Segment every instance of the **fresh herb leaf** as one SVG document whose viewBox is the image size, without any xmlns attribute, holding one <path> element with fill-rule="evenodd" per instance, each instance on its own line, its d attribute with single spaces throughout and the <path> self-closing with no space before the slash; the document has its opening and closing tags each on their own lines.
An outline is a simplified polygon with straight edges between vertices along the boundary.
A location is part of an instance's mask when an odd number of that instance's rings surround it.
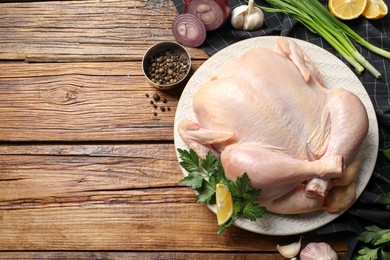
<svg viewBox="0 0 390 260">
<path fill-rule="evenodd" d="M 358 237 L 358 239 L 366 243 L 373 244 L 377 241 L 376 234 L 375 232 L 379 230 L 380 230 L 380 228 L 374 225 L 372 226 L 365 227 L 366 231 L 362 232 Z"/>
<path fill-rule="evenodd" d="M 366 243 L 369 243 L 375 246 L 389 242 L 390 242 L 390 229 L 382 229 L 374 225 L 372 226 L 365 227 L 366 231 L 365 231 L 358 236 L 358 239 Z"/>
<path fill-rule="evenodd" d="M 240 193 L 240 197 L 244 197 L 244 196 L 248 191 L 252 189 L 252 187 L 250 183 L 249 177 L 248 177 L 247 173 L 244 173 L 242 176 L 237 178 L 236 183 L 237 186 Z"/>
<path fill-rule="evenodd" d="M 205 181 L 203 176 L 199 174 L 195 174 L 191 172 L 185 177 L 183 179 L 178 182 L 183 185 L 192 187 L 195 191 L 196 190 L 201 188 L 204 181 Z"/>
<path fill-rule="evenodd" d="M 383 244 L 390 243 L 390 229 L 384 229 L 378 232 L 380 235 L 377 240 L 375 244 L 374 244 L 375 246 Z"/>
<path fill-rule="evenodd" d="M 199 158 L 198 156 L 192 149 L 188 151 L 179 148 L 178 150 L 179 156 L 181 160 L 180 164 L 187 172 L 192 173 L 192 172 L 201 173 L 201 169 L 199 167 Z"/>
<path fill-rule="evenodd" d="M 204 185 L 203 185 L 201 190 L 198 190 L 199 194 L 197 196 L 197 202 L 200 203 L 207 204 L 211 204 L 211 205 L 215 204 L 215 200 L 216 184 L 214 180 L 213 179 L 209 179 L 209 181 L 204 182 Z"/>
<path fill-rule="evenodd" d="M 231 193 L 232 197 L 240 197 L 241 194 L 237 184 L 237 180 L 236 182 L 232 181 L 227 181 L 227 183 L 226 184 L 228 189 Z"/>
<path fill-rule="evenodd" d="M 386 158 L 390 160 L 390 147 L 386 147 L 388 148 L 378 150 L 380 151 L 384 154 Z"/>
<path fill-rule="evenodd" d="M 233 205 L 233 212 L 232 219 L 234 219 L 238 218 L 239 215 L 241 210 L 241 203 L 239 201 L 235 201 Z"/>
<path fill-rule="evenodd" d="M 246 200 L 253 201 L 257 199 L 260 193 L 260 191 L 253 188 L 250 182 L 249 176 L 245 172 L 240 178 L 239 176 L 235 182 L 231 181 L 228 184 L 228 188 L 230 192 L 231 192 L 233 197 L 241 198 L 245 198 Z"/>
<path fill-rule="evenodd" d="M 249 201 L 256 201 L 257 199 L 260 195 L 260 190 L 256 189 L 250 189 L 252 190 L 248 190 L 247 193 L 243 194 L 243 199 Z"/>
<path fill-rule="evenodd" d="M 362 232 L 357 238 L 365 243 L 370 245 L 365 247 L 358 251 L 359 256 L 356 257 L 357 260 L 374 260 L 378 259 L 378 255 L 380 255 L 380 259 L 389 259 L 390 254 L 384 251 L 384 247 L 390 243 L 390 229 L 382 229 L 377 226 L 373 225 L 371 226 L 365 227 L 366 231 Z"/>
<path fill-rule="evenodd" d="M 386 204 L 386 209 L 390 210 L 390 193 L 385 193 L 387 194 L 382 194 L 381 197 L 381 199 L 384 204 Z"/>
<path fill-rule="evenodd" d="M 222 183 L 226 184 L 227 183 L 227 179 L 225 175 L 224 170 L 222 166 L 221 160 L 218 160 L 217 163 L 217 170 L 215 174 L 215 178 L 217 183 Z"/>
<path fill-rule="evenodd" d="M 384 193 L 381 197 L 381 199 L 385 204 L 389 204 L 390 206 L 390 193 L 386 193 L 385 195 Z"/>
<path fill-rule="evenodd" d="M 224 183 L 227 187 L 232 196 L 233 204 L 233 213 L 231 218 L 223 225 L 219 226 L 218 233 L 220 234 L 229 227 L 231 226 L 236 219 L 242 217 L 254 221 L 262 216 L 266 211 L 265 207 L 261 206 L 257 201 L 261 191 L 252 187 L 248 174 L 244 173 L 241 177 L 238 177 L 236 181 L 228 180 L 226 176 L 220 159 L 216 158 L 214 154 L 209 152 L 204 160 L 200 159 L 196 153 L 191 148 L 189 151 L 178 148 L 178 151 L 180 159 L 180 164 L 188 173 L 188 175 L 178 182 L 192 188 L 197 192 L 197 202 L 212 205 L 216 204 L 216 187 L 217 183 Z"/>
<path fill-rule="evenodd" d="M 245 172 L 240 178 L 239 176 L 235 182 L 231 181 L 228 184 L 228 188 L 232 195 L 234 199 L 240 206 L 240 211 L 239 217 L 241 217 L 254 221 L 259 218 L 265 213 L 266 209 L 258 203 L 256 201 L 260 194 L 260 190 L 253 188 L 250 182 L 249 176 Z"/>
<path fill-rule="evenodd" d="M 249 177 L 247 173 L 244 173 L 241 177 L 237 178 L 237 185 L 241 193 L 241 197 L 247 200 L 253 201 L 257 199 L 260 194 L 260 190 L 254 189 L 251 184 L 250 181 Z"/>
<path fill-rule="evenodd" d="M 265 208 L 258 203 L 254 202 L 250 202 L 244 207 L 243 212 L 243 217 L 252 221 L 256 221 L 256 219 L 257 219 L 265 213 Z"/>
<path fill-rule="evenodd" d="M 356 257 L 355 260 L 377 260 L 378 258 L 378 252 L 379 248 L 372 249 L 367 247 L 364 248 L 359 250 L 358 252 L 359 256 Z"/>
<path fill-rule="evenodd" d="M 218 165 L 217 161 L 218 161 L 215 157 L 211 152 L 207 152 L 209 153 L 207 154 L 205 160 L 202 161 L 202 166 L 204 170 L 209 174 L 207 175 L 212 175 L 216 172 L 218 171 Z"/>
<path fill-rule="evenodd" d="M 382 259 L 385 260 L 390 260 L 390 252 L 387 252 L 382 249 L 381 251 Z"/>
<path fill-rule="evenodd" d="M 365 243 L 366 243 L 366 247 L 365 247 L 358 251 L 358 256 L 355 257 L 356 260 L 374 260 L 378 259 L 379 254 L 379 259 L 390 260 L 390 252 L 384 251 L 385 247 L 390 244 L 390 229 L 382 229 L 375 225 L 365 227 L 366 231 L 362 232 L 357 238 Z M 385 194 L 381 195 L 381 199 L 386 206 L 387 209 L 390 210 L 390 192 Z M 390 148 L 387 149 L 389 157 L 390 155 Z"/>
</svg>

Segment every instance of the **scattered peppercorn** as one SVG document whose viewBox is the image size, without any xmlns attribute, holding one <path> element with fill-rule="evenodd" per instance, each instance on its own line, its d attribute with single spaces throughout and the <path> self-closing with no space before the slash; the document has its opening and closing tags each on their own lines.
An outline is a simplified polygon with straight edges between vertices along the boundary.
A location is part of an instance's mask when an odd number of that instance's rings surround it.
<svg viewBox="0 0 390 260">
<path fill-rule="evenodd" d="M 155 93 L 153 96 L 153 100 L 157 102 L 160 101 L 160 97 L 158 93 Z"/>
<path fill-rule="evenodd" d="M 183 53 L 171 51 L 165 51 L 157 53 L 148 61 L 147 74 L 151 81 L 155 83 L 163 85 L 167 85 L 176 83 L 181 80 L 185 77 L 189 69 L 189 61 L 187 56 Z"/>
<path fill-rule="evenodd" d="M 165 106 L 162 104 L 166 104 L 168 102 L 167 98 L 161 96 L 157 93 L 154 93 L 149 101 L 154 110 L 153 113 L 154 117 L 158 115 L 157 110 L 158 108 L 161 112 L 170 111 L 171 111 L 171 108 L 169 106 Z M 148 98 L 151 96 L 147 93 L 144 95 Z"/>
</svg>

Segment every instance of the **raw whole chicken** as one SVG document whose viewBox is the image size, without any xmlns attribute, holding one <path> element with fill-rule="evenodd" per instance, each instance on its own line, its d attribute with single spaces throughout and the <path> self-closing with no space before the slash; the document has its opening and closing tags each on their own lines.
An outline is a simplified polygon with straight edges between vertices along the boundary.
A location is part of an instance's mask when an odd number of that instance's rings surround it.
<svg viewBox="0 0 390 260">
<path fill-rule="evenodd" d="M 198 121 L 182 120 L 179 124 L 179 133 L 185 143 L 203 158 L 210 150 L 220 158 L 227 177 L 234 180 L 246 172 L 255 188 L 261 189 L 260 202 L 268 211 L 281 214 L 299 214 L 323 209 L 334 213 L 349 207 L 356 197 L 355 176 L 361 162 L 360 147 L 368 132 L 368 118 L 365 107 L 357 96 L 346 90 L 339 88 L 326 88 L 323 84 L 322 76 L 311 60 L 295 42 L 285 37 L 280 37 L 274 49 L 266 48 L 252 49 L 237 59 L 221 66 L 214 74 L 209 82 L 200 87 L 193 97 L 193 109 Z"/>
</svg>

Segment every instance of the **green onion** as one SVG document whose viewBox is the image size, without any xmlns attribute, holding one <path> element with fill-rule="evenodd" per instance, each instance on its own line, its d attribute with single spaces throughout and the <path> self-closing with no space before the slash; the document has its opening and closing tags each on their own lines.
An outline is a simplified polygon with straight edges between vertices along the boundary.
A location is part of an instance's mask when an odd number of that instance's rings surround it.
<svg viewBox="0 0 390 260">
<path fill-rule="evenodd" d="M 326 40 L 345 60 L 353 66 L 358 74 L 360 74 L 366 69 L 377 79 L 381 77 L 381 73 L 361 55 L 352 42 L 351 39 L 371 51 L 386 58 L 390 58 L 390 52 L 389 52 L 371 44 L 365 40 L 344 23 L 335 17 L 317 0 L 265 0 L 273 7 L 257 6 L 265 11 L 270 12 L 280 12 L 288 15 L 300 22 L 312 32 L 318 34 Z"/>
<path fill-rule="evenodd" d="M 327 16 L 334 25 L 340 28 L 350 37 L 354 40 L 359 44 L 369 50 L 379 55 L 388 59 L 390 59 L 390 52 L 382 49 L 369 43 L 358 34 L 345 24 L 334 16 L 320 3 L 316 0 L 312 1 L 309 2 L 311 2 L 325 15 Z"/>
</svg>

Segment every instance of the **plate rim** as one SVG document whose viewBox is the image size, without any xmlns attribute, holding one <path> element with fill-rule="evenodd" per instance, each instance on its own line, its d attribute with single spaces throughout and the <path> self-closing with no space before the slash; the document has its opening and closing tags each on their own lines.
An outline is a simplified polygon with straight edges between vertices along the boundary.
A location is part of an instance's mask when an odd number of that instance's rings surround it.
<svg viewBox="0 0 390 260">
<path fill-rule="evenodd" d="M 179 148 L 189 149 L 187 145 L 182 145 L 183 141 L 178 133 L 177 124 L 182 118 L 181 114 L 184 100 L 189 94 L 189 88 L 193 88 L 194 82 L 204 71 L 215 64 L 218 59 L 224 60 L 225 62 L 232 58 L 227 56 L 231 55 L 232 50 L 235 50 L 233 57 L 238 57 L 242 53 L 248 49 L 267 46 L 272 47 L 270 44 L 275 44 L 276 40 L 281 37 L 287 38 L 297 43 L 311 58 L 322 74 L 327 74 L 320 66 L 322 64 L 312 57 L 314 51 L 319 52 L 319 56 L 330 56 L 335 65 L 348 72 L 348 78 L 342 78 L 337 80 L 342 82 L 348 79 L 355 81 L 350 84 L 356 87 L 354 84 L 359 85 L 359 90 L 348 89 L 359 97 L 363 102 L 369 116 L 369 132 L 363 143 L 373 147 L 375 152 L 374 154 L 370 154 L 368 167 L 369 173 L 363 172 L 362 166 L 358 173 L 358 179 L 364 178 L 361 183 L 354 202 L 351 206 L 353 205 L 364 190 L 368 183 L 373 173 L 378 152 L 379 141 L 379 137 L 376 114 L 370 98 L 362 83 L 351 69 L 344 62 L 328 51 L 313 43 L 291 37 L 281 36 L 260 36 L 240 41 L 228 46 L 216 53 L 204 62 L 194 73 L 189 80 L 184 88 L 178 103 L 174 121 L 174 143 L 177 160 L 180 161 L 179 154 L 177 150 Z M 349 207 L 338 213 L 334 214 L 323 212 L 318 212 L 293 215 L 282 215 L 268 212 L 264 215 L 270 215 L 274 218 L 291 219 L 292 223 L 302 221 L 302 216 L 312 218 L 326 217 L 326 220 L 318 224 L 306 225 L 298 230 L 277 230 L 264 228 L 264 225 L 270 224 L 263 221 L 264 216 L 255 222 L 244 219 L 237 219 L 234 223 L 235 226 L 251 232 L 267 235 L 295 235 L 311 231 L 321 227 L 331 222 L 346 212 L 351 207 Z M 324 76 L 325 85 L 333 84 L 332 73 L 326 79 Z M 216 213 L 215 205 L 205 205 L 212 211 Z M 179 165 L 183 175 L 189 174 Z M 192 104 L 192 100 L 188 103 Z"/>
</svg>

